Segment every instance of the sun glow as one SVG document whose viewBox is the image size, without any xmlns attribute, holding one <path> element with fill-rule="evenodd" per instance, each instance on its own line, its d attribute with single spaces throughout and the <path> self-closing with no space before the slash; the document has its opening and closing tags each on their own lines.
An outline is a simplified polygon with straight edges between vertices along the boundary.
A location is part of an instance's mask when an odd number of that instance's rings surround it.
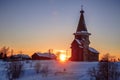
<svg viewBox="0 0 120 80">
<path fill-rule="evenodd" d="M 68 57 L 64 54 L 60 54 L 59 59 L 60 57 L 60 61 L 65 62 L 66 61 L 66 57 Z"/>
</svg>

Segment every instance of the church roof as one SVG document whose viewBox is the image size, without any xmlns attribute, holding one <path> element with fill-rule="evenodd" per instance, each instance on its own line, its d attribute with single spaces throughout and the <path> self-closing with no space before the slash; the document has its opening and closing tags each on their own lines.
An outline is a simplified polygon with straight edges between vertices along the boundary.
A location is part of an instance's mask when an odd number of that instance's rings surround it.
<svg viewBox="0 0 120 80">
<path fill-rule="evenodd" d="M 81 42 L 77 39 L 75 39 L 76 42 L 80 45 L 81 45 Z"/>
<path fill-rule="evenodd" d="M 83 13 L 84 13 L 83 9 L 81 9 L 80 13 L 81 13 L 79 21 L 77 28 L 77 31 L 75 32 L 87 31 L 86 25 L 85 22 Z"/>
<path fill-rule="evenodd" d="M 89 47 L 88 50 L 93 53 L 99 54 L 99 52 L 95 49 L 91 47 Z M 75 39 L 75 40 L 79 46 L 79 48 L 83 48 L 81 41 L 77 39 Z"/>
<path fill-rule="evenodd" d="M 40 57 L 45 57 L 50 58 L 54 58 L 57 57 L 53 54 L 47 53 L 42 53 L 36 52 L 38 53 L 34 53 L 36 54 Z"/>
<path fill-rule="evenodd" d="M 93 48 L 91 47 L 89 47 L 89 51 L 91 51 L 93 53 L 97 53 L 98 55 L 99 52 Z"/>
<path fill-rule="evenodd" d="M 83 48 L 82 43 L 81 44 L 80 40 L 76 39 L 75 40 L 79 46 L 79 48 Z"/>
</svg>

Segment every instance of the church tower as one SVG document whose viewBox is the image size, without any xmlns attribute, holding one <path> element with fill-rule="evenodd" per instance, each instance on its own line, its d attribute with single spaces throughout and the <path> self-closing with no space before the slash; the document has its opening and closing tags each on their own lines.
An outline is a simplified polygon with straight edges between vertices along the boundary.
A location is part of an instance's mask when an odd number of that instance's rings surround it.
<svg viewBox="0 0 120 80">
<path fill-rule="evenodd" d="M 82 8 L 80 12 L 80 17 L 77 28 L 76 32 L 74 34 L 75 38 L 72 43 L 71 46 L 72 51 L 70 52 L 72 52 L 71 59 L 73 61 L 86 61 L 93 60 L 91 58 L 91 54 L 89 44 L 90 44 L 89 37 L 89 36 L 92 34 L 88 32 L 85 22 L 84 17 L 84 11 Z M 95 52 L 95 49 L 94 50 Z"/>
</svg>

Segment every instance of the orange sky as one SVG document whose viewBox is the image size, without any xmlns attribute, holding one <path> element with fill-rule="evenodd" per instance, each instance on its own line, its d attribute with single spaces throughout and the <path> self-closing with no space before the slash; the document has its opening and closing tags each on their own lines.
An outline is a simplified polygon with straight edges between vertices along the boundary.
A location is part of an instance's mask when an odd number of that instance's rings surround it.
<svg viewBox="0 0 120 80">
<path fill-rule="evenodd" d="M 89 33 L 91 33 L 90 39 L 91 43 L 90 46 L 93 47 L 99 51 L 101 55 L 106 53 L 110 53 L 110 54 L 120 58 L 120 22 L 119 24 L 120 18 L 120 0 L 115 0 L 117 1 L 111 0 L 82 0 L 59 0 L 61 1 L 55 0 L 46 0 L 48 1 L 42 0 L 30 0 L 32 1 L 24 0 L 19 0 L 21 1 L 15 0 L 12 1 L 8 0 L 0 0 L 0 12 L 1 10 L 0 17 L 0 49 L 4 46 L 9 47 L 14 50 L 15 53 L 19 53 L 21 51 L 24 53 L 31 55 L 35 52 L 46 52 L 50 49 L 57 50 L 68 50 L 70 53 L 71 42 L 72 42 L 74 38 L 73 33 L 76 31 L 80 14 L 79 12 L 80 10 L 81 5 L 84 5 L 84 9 L 85 13 L 84 14 L 85 18 L 85 22 Z"/>
</svg>

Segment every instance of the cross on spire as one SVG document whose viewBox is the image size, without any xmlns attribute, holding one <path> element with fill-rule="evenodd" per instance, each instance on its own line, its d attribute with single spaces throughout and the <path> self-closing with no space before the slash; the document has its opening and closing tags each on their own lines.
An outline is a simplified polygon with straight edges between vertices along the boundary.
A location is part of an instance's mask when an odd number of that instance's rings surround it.
<svg viewBox="0 0 120 80">
<path fill-rule="evenodd" d="M 81 5 L 81 9 L 80 13 L 84 13 L 83 6 L 84 5 Z"/>
<path fill-rule="evenodd" d="M 81 5 L 81 10 L 83 10 L 83 5 Z"/>
</svg>

